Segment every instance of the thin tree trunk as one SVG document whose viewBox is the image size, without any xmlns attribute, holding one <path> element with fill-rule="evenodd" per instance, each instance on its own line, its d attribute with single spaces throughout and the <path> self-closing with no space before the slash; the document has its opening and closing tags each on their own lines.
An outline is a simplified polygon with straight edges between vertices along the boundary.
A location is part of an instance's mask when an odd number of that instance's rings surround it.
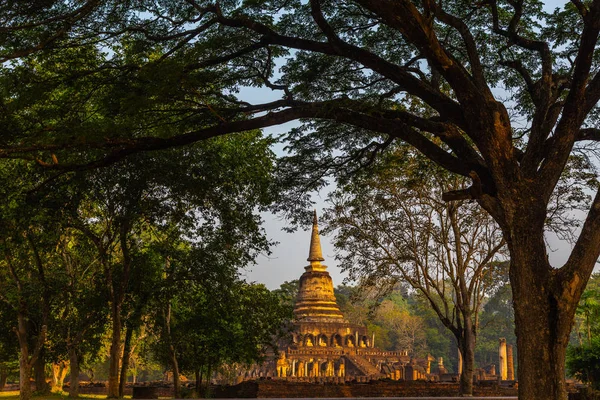
<svg viewBox="0 0 600 400">
<path fill-rule="evenodd" d="M 201 378 L 200 369 L 196 369 L 195 372 L 195 396 L 199 396 L 201 383 Z"/>
<path fill-rule="evenodd" d="M 180 398 L 180 373 L 177 359 L 173 346 L 170 346 L 172 366 L 173 376 L 174 394 L 174 398 Z"/>
<path fill-rule="evenodd" d="M 130 325 L 132 324 L 127 324 L 124 345 L 120 375 L 119 390 L 119 396 L 121 399 L 124 395 L 124 391 L 127 380 L 127 376 L 129 365 L 131 353 L 131 342 L 134 328 Z"/>
<path fill-rule="evenodd" d="M 204 393 L 203 397 L 207 399 L 210 395 L 210 391 L 211 379 L 212 369 L 210 363 L 207 367 L 206 384 Z"/>
<path fill-rule="evenodd" d="M 163 315 L 164 317 L 166 334 L 168 343 L 169 353 L 171 359 L 171 363 L 173 375 L 174 393 L 174 397 L 176 398 L 180 397 L 180 382 L 178 361 L 177 359 L 176 350 L 173 344 L 171 333 L 171 327 L 170 323 L 171 317 L 171 306 L 170 301 L 167 305 L 166 311 L 163 310 Z"/>
<path fill-rule="evenodd" d="M 50 392 L 50 387 L 47 382 L 46 376 L 45 365 L 43 354 L 36 358 L 33 366 L 35 382 L 36 390 L 39 394 L 46 394 Z"/>
<path fill-rule="evenodd" d="M 69 350 L 70 368 L 70 376 L 69 393 L 69 397 L 73 398 L 77 398 L 79 395 L 79 381 L 80 367 L 79 358 L 76 349 L 73 348 Z"/>
<path fill-rule="evenodd" d="M 0 367 L 0 391 L 4 389 L 5 387 L 8 375 L 8 371 L 6 368 Z"/>
<path fill-rule="evenodd" d="M 475 351 L 476 337 L 473 331 L 472 324 L 469 317 L 463 331 L 464 338 L 460 342 L 459 349 L 462 355 L 463 364 L 462 367 L 462 372 L 460 376 L 459 387 L 460 396 L 472 396 L 473 392 L 473 381 L 475 358 Z"/>
<path fill-rule="evenodd" d="M 119 371 L 121 351 L 121 304 L 114 304 L 113 301 L 112 310 L 113 329 L 110 350 L 109 374 L 108 379 L 108 389 L 107 398 L 119 398 Z"/>
</svg>

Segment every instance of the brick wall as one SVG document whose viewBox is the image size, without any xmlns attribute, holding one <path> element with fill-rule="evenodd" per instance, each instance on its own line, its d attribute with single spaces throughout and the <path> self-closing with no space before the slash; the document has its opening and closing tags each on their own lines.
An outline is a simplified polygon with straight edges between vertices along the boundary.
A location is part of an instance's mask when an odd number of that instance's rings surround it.
<svg viewBox="0 0 600 400">
<path fill-rule="evenodd" d="M 273 380 L 263 380 L 259 381 L 246 382 L 233 386 L 213 386 L 213 397 L 218 398 L 291 398 L 356 397 L 399 397 L 456 396 L 458 392 L 458 384 L 448 383 L 393 381 L 372 381 L 368 383 L 349 383 L 345 384 L 288 382 Z M 474 396 L 490 397 L 497 396 L 517 396 L 517 389 L 495 386 L 482 387 L 476 386 L 474 390 Z"/>
</svg>

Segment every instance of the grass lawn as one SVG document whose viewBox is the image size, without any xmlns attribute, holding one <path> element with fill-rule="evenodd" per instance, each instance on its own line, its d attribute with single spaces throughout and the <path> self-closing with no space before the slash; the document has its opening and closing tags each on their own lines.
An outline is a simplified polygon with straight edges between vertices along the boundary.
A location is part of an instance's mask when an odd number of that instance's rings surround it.
<svg viewBox="0 0 600 400">
<path fill-rule="evenodd" d="M 65 392 L 61 393 L 52 393 L 47 395 L 39 396 L 33 396 L 33 399 L 38 400 L 49 400 L 68 399 L 68 393 Z M 2 391 L 0 394 L 0 400 L 19 400 L 19 391 Z M 106 399 L 106 395 L 100 394 L 80 394 L 79 399 Z M 131 399 L 131 396 L 125 396 L 125 399 Z"/>
</svg>

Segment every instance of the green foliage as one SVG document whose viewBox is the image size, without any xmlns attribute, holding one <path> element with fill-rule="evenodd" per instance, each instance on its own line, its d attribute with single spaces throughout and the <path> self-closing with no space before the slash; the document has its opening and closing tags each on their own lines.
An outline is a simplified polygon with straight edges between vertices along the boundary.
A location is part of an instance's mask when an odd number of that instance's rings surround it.
<svg viewBox="0 0 600 400">
<path fill-rule="evenodd" d="M 299 280 L 295 280 L 291 281 L 286 281 L 280 285 L 280 288 L 273 291 L 279 298 L 282 303 L 289 306 L 293 308 L 296 301 L 299 288 Z"/>
<path fill-rule="evenodd" d="M 600 390 L 600 337 L 594 337 L 591 342 L 578 346 L 569 345 L 567 352 L 567 357 L 566 366 L 569 373 L 578 379 L 584 382 L 590 383 L 594 389 Z"/>
<path fill-rule="evenodd" d="M 512 292 L 509 284 L 505 284 L 497 289 L 487 301 L 484 306 L 480 319 L 480 332 L 478 337 L 476 359 L 481 367 L 492 363 L 497 364 L 498 356 L 498 342 L 499 338 L 505 338 L 508 344 L 516 344 L 514 313 L 512 302 Z M 515 369 L 517 365 L 516 346 L 514 348 L 515 353 L 514 357 Z"/>
<path fill-rule="evenodd" d="M 589 346 L 594 338 L 600 337 L 600 273 L 594 273 L 591 277 L 581 298 L 577 309 L 574 328 L 573 327 L 571 344 L 577 343 L 582 344 L 585 342 Z"/>
<path fill-rule="evenodd" d="M 246 365 L 261 361 L 268 349 L 274 349 L 276 340 L 283 332 L 284 322 L 291 320 L 291 305 L 281 302 L 277 294 L 266 289 L 264 285 L 246 283 L 237 279 L 234 269 L 222 269 L 210 280 L 196 280 L 178 281 L 178 285 L 185 284 L 172 296 L 165 292 L 169 306 L 156 309 L 156 328 L 162 339 L 156 343 L 156 353 L 163 362 L 169 364 L 171 355 L 165 346 L 172 344 L 176 351 L 176 356 L 181 370 L 191 372 L 207 370 L 214 371 L 223 364 L 240 363 Z M 215 271 L 215 265 L 209 265 L 210 270 Z M 196 273 L 204 274 L 196 267 Z"/>
</svg>

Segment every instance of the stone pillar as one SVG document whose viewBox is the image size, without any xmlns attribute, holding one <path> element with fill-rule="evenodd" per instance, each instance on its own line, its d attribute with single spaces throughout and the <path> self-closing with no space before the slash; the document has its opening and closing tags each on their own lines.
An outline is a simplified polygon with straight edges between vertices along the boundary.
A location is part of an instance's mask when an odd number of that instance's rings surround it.
<svg viewBox="0 0 600 400">
<path fill-rule="evenodd" d="M 460 348 L 459 347 L 457 352 L 458 354 L 458 365 L 457 367 L 458 371 L 458 375 L 460 375 L 462 374 L 463 364 L 463 359 L 462 354 L 460 350 Z"/>
<path fill-rule="evenodd" d="M 296 377 L 296 360 L 292 360 L 292 370 L 291 375 L 292 377 Z"/>
<path fill-rule="evenodd" d="M 515 378 L 514 364 L 513 355 L 513 345 L 507 345 L 507 379 L 510 380 L 514 380 Z"/>
<path fill-rule="evenodd" d="M 507 358 L 506 339 L 502 337 L 499 341 L 499 376 L 501 380 L 507 380 Z"/>
<path fill-rule="evenodd" d="M 373 333 L 372 336 L 372 340 L 371 347 L 374 348 L 375 346 L 375 333 Z"/>
<path fill-rule="evenodd" d="M 443 364 L 443 357 L 439 357 L 438 362 L 438 373 L 441 374 L 445 374 L 448 372 Z M 406 368 L 405 371 L 406 373 Z"/>
</svg>

